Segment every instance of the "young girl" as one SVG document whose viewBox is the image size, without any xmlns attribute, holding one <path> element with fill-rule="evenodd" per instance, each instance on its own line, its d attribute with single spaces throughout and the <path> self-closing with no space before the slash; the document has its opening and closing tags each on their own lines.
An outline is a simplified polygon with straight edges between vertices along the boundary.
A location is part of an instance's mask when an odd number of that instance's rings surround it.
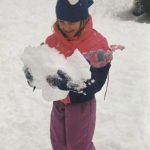
<svg viewBox="0 0 150 150">
<path fill-rule="evenodd" d="M 62 90 L 68 90 L 70 91 L 68 95 L 65 99 L 58 101 L 53 102 L 53 106 L 51 114 L 51 120 L 50 129 L 51 141 L 53 150 L 95 150 L 92 140 L 95 128 L 96 112 L 96 104 L 95 93 L 99 91 L 103 86 L 107 77 L 109 71 L 110 65 L 112 58 L 112 53 L 108 46 L 107 41 L 100 33 L 93 29 L 92 22 L 92 18 L 89 14 L 88 9 L 94 2 L 91 0 L 57 0 L 56 8 L 56 12 L 57 20 L 54 26 L 54 32 L 52 35 L 48 36 L 45 43 L 51 48 L 55 48 L 62 54 L 66 57 L 71 56 L 77 48 L 83 55 L 90 65 L 91 79 L 85 82 L 86 87 L 78 91 L 73 85 L 72 87 L 68 86 L 68 82 L 72 79 L 67 74 L 60 70 L 56 73 L 58 74 L 57 78 L 49 76 L 46 79 L 50 86 L 56 86 Z M 26 77 L 29 81 L 33 80 L 31 75 L 25 70 Z"/>
<path fill-rule="evenodd" d="M 67 85 L 68 80 L 67 75 L 59 70 L 58 74 L 60 78 L 52 80 L 47 79 L 50 85 L 56 86 L 62 90 L 70 90 L 69 95 L 65 99 L 58 101 L 53 102 L 53 106 L 51 114 L 50 134 L 53 150 L 95 150 L 92 140 L 95 128 L 96 112 L 96 106 L 95 93 L 99 91 L 103 86 L 107 77 L 108 73 L 110 67 L 111 57 L 104 58 L 103 56 L 109 52 L 109 48 L 106 39 L 99 33 L 93 29 L 92 22 L 92 18 L 89 14 L 88 9 L 94 2 L 91 0 L 69 0 L 58 0 L 56 6 L 56 12 L 57 20 L 54 26 L 54 33 L 46 38 L 46 43 L 50 47 L 55 48 L 66 57 L 67 57 L 73 54 L 75 49 L 79 50 L 91 65 L 90 72 L 91 70 L 91 80 L 86 82 L 87 85 L 85 89 L 82 89 L 82 93 L 69 88 Z"/>
</svg>

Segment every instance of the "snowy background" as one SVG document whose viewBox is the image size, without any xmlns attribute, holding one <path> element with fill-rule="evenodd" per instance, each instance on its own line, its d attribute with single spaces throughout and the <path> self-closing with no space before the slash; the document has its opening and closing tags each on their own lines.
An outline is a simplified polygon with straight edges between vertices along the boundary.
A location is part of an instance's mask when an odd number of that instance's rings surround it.
<svg viewBox="0 0 150 150">
<path fill-rule="evenodd" d="M 110 73 L 110 78 L 109 87 L 106 100 L 103 100 L 105 88 L 97 94 L 97 122 L 94 139 L 97 150 L 149 150 L 150 148 L 150 92 L 150 43 L 150 17 L 146 15 L 137 18 L 131 15 L 132 0 L 113 0 L 113 3 L 109 0 L 95 0 L 95 4 L 91 7 L 90 11 L 93 17 L 94 27 L 100 32 L 107 37 L 109 44 L 122 44 L 126 46 L 126 50 L 122 52 L 116 52 L 114 56 Z M 37 91 L 33 92 L 31 88 L 28 87 L 22 71 L 22 64 L 20 57 L 25 47 L 29 45 L 36 46 L 43 42 L 48 35 L 53 31 L 52 26 L 55 21 L 55 0 L 38 0 L 34 1 L 28 0 L 0 0 L 0 150 L 52 150 L 49 138 L 49 122 L 52 103 L 50 102 L 46 102 L 42 97 L 41 92 Z"/>
</svg>

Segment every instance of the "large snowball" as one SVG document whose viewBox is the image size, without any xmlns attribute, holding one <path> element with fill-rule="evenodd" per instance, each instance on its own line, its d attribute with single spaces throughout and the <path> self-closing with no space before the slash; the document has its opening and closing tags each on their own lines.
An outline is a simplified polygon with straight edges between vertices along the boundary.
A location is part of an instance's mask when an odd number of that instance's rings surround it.
<svg viewBox="0 0 150 150">
<path fill-rule="evenodd" d="M 69 91 L 64 91 L 60 90 L 56 87 L 51 87 L 46 81 L 46 77 L 49 75 L 56 75 L 58 70 L 61 70 L 69 75 L 72 79 L 74 83 L 77 83 L 84 87 L 85 86 L 84 81 L 91 78 L 90 66 L 83 56 L 79 51 L 80 50 L 75 50 L 75 51 L 72 56 L 68 57 L 67 59 L 61 54 L 56 49 L 48 47 L 47 45 L 42 45 L 44 46 L 33 47 L 29 46 L 25 48 L 24 52 L 21 58 L 23 62 L 25 67 L 29 68 L 34 79 L 32 85 L 36 86 L 37 88 L 42 89 L 43 96 L 46 100 L 53 101 L 63 99 L 66 97 Z"/>
</svg>

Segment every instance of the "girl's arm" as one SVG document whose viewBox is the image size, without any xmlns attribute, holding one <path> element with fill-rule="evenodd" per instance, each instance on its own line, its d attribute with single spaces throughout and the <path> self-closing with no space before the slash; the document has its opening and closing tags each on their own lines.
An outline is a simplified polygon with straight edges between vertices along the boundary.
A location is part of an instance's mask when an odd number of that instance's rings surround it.
<svg viewBox="0 0 150 150">
<path fill-rule="evenodd" d="M 101 68 L 95 68 L 91 67 L 91 72 L 92 76 L 91 80 L 93 80 L 94 78 L 95 82 L 90 85 L 86 85 L 88 86 L 82 91 L 85 93 L 78 93 L 70 91 L 69 94 L 69 96 L 71 103 L 80 103 L 84 102 L 89 101 L 94 98 L 95 93 L 99 91 L 100 91 L 104 84 L 107 78 L 108 73 L 111 65 L 109 62 L 107 65 Z"/>
</svg>

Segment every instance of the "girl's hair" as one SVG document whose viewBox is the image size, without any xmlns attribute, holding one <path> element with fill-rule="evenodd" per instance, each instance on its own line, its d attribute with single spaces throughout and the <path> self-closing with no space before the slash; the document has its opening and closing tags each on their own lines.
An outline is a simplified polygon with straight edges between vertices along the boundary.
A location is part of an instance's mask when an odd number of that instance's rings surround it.
<svg viewBox="0 0 150 150">
<path fill-rule="evenodd" d="M 81 21 L 80 25 L 80 29 L 79 30 L 75 35 L 75 36 L 79 36 L 82 32 L 83 31 L 85 26 L 89 19 L 89 16 L 88 18 L 82 21 Z"/>
</svg>

